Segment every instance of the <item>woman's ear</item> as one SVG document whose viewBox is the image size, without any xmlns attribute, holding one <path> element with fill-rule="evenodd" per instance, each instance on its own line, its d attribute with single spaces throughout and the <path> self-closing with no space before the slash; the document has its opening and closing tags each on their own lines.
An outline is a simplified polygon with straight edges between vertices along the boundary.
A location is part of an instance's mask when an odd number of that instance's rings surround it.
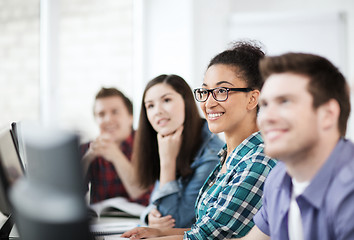
<svg viewBox="0 0 354 240">
<path fill-rule="evenodd" d="M 247 107 L 248 110 L 252 110 L 256 108 L 258 104 L 259 94 L 260 96 L 260 91 L 258 90 L 254 90 L 250 92 L 249 93 L 249 101 Z"/>
</svg>

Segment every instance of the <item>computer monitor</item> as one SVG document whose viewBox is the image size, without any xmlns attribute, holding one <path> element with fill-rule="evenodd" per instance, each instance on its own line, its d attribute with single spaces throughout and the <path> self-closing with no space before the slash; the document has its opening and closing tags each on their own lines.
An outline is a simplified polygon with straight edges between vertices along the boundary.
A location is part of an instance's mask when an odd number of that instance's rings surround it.
<svg viewBox="0 0 354 240">
<path fill-rule="evenodd" d="M 13 225 L 13 221 L 11 216 L 12 210 L 9 200 L 8 196 L 8 192 L 10 188 L 18 179 L 24 175 L 24 171 L 23 166 L 18 153 L 14 140 L 13 136 L 11 133 L 10 128 L 4 128 L 0 130 L 0 210 L 4 215 L 8 217 L 7 221 L 3 225 L 0 230 L 0 237 L 4 238 L 8 237 L 11 231 Z"/>
<path fill-rule="evenodd" d="M 76 134 L 52 127 L 45 127 L 34 125 L 23 127 L 23 134 L 28 164 L 26 170 L 26 177 L 19 179 L 11 189 L 9 194 L 17 226 L 17 229 L 22 239 L 29 240 L 47 239 L 56 240 L 67 240 L 90 239 L 89 224 L 86 205 L 84 198 L 84 179 L 82 171 L 81 159 L 79 157 L 79 138 Z"/>
<path fill-rule="evenodd" d="M 24 124 L 23 122 L 12 122 L 10 131 L 12 135 L 14 142 L 20 158 L 23 167 L 26 171 L 27 164 L 27 160 L 25 148 L 24 138 L 22 130 L 23 130 Z"/>
</svg>

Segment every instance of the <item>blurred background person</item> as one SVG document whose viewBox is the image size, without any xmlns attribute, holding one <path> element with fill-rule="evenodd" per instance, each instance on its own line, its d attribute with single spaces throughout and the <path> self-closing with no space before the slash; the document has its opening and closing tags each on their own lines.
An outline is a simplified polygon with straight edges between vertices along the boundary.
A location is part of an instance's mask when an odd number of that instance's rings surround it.
<svg viewBox="0 0 354 240">
<path fill-rule="evenodd" d="M 207 178 L 219 161 L 217 154 L 224 143 L 218 136 L 210 132 L 206 121 L 200 117 L 191 89 L 184 79 L 176 75 L 160 75 L 148 83 L 143 94 L 139 124 L 134 145 L 134 160 L 137 164 L 137 176 L 141 185 L 146 188 L 156 182 L 151 198 L 150 205 L 142 215 L 142 220 L 154 227 L 190 227 L 195 221 L 194 205 L 200 189 Z"/>
<path fill-rule="evenodd" d="M 106 199 L 120 196 L 143 205 L 148 205 L 150 195 L 149 191 L 139 188 L 135 181 L 133 166 L 131 162 L 132 151 L 134 139 L 133 120 L 133 106 L 131 102 L 122 92 L 115 88 L 101 88 L 96 96 L 93 110 L 95 119 L 99 127 L 100 133 L 98 137 L 93 141 L 82 145 L 80 150 L 83 155 L 82 160 L 87 183 L 90 183 L 90 202 L 95 203 Z"/>
</svg>

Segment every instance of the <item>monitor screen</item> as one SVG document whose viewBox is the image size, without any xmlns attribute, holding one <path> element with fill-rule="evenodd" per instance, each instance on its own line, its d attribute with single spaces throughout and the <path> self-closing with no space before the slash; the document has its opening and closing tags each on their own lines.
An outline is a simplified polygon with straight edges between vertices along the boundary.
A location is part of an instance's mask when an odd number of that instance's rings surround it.
<svg viewBox="0 0 354 240">
<path fill-rule="evenodd" d="M 3 214 L 8 215 L 12 212 L 11 211 L 8 200 L 7 194 L 8 190 L 15 181 L 24 174 L 23 169 L 22 163 L 19 156 L 16 146 L 14 142 L 14 139 L 9 128 L 4 129 L 0 130 L 0 176 L 1 174 L 0 182 L 0 210 Z"/>
<path fill-rule="evenodd" d="M 25 148 L 24 138 L 22 132 L 22 128 L 24 127 L 24 123 L 18 122 L 12 122 L 11 125 L 11 129 L 10 131 L 12 135 L 14 142 L 20 158 L 23 168 L 26 169 L 27 162 Z"/>
<path fill-rule="evenodd" d="M 87 210 L 84 198 L 84 190 L 82 168 L 79 153 L 79 137 L 75 134 L 57 129 L 52 127 L 43 127 L 34 125 L 30 128 L 25 127 L 23 133 L 28 164 L 26 170 L 26 177 L 19 179 L 11 189 L 10 194 L 10 198 L 19 233 L 24 239 L 39 239 L 64 240 L 90 239 L 89 232 Z"/>
</svg>

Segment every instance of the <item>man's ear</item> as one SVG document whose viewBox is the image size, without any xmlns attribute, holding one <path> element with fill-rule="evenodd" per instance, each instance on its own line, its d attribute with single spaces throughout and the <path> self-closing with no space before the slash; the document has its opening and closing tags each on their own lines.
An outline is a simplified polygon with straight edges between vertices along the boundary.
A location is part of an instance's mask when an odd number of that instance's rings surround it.
<svg viewBox="0 0 354 240">
<path fill-rule="evenodd" d="M 257 107 L 259 98 L 260 92 L 259 90 L 254 90 L 249 93 L 250 94 L 249 97 L 249 101 L 247 107 L 248 110 L 252 110 Z"/>
<path fill-rule="evenodd" d="M 327 130 L 333 127 L 337 129 L 338 128 L 338 124 L 340 112 L 340 107 L 338 102 L 334 99 L 330 99 L 328 102 L 320 106 L 318 110 L 319 116 L 320 125 L 323 129 Z"/>
</svg>

